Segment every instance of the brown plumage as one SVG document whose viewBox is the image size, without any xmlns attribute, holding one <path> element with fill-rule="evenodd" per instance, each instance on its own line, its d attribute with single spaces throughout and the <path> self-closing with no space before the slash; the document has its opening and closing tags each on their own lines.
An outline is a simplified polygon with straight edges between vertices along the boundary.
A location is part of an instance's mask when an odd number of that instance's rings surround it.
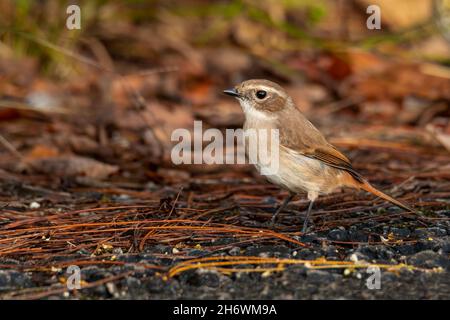
<svg viewBox="0 0 450 320">
<path fill-rule="evenodd" d="M 367 191 L 392 203 L 408 211 L 415 212 L 412 208 L 376 189 L 353 168 L 348 158 L 327 141 L 317 128 L 303 115 L 283 88 L 277 84 L 267 80 L 257 79 L 246 81 L 229 90 L 224 90 L 226 94 L 236 97 L 240 103 L 245 115 L 244 131 L 247 132 L 251 129 L 262 130 L 278 129 L 279 135 L 279 167 L 277 173 L 267 176 L 268 180 L 290 191 L 290 195 L 283 203 L 274 215 L 272 220 L 274 221 L 278 213 L 285 207 L 295 194 L 303 191 L 307 192 L 310 203 L 302 232 L 306 231 L 307 221 L 314 201 L 319 194 L 327 194 L 340 187 L 346 186 Z M 261 162 L 256 162 L 256 168 L 261 172 L 264 166 Z"/>
</svg>

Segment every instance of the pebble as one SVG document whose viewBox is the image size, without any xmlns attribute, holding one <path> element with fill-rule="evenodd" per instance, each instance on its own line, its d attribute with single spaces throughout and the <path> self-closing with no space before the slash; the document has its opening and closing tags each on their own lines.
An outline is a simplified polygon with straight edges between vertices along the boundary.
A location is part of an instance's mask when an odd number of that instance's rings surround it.
<svg viewBox="0 0 450 320">
<path fill-rule="evenodd" d="M 339 258 L 339 253 L 335 246 L 331 245 L 326 247 L 326 255 L 327 259 L 331 260 L 335 260 Z"/>
<path fill-rule="evenodd" d="M 232 248 L 227 252 L 232 256 L 237 256 L 241 254 L 241 249 L 238 247 L 234 247 Z"/>
<path fill-rule="evenodd" d="M 435 252 L 431 250 L 426 250 L 421 252 L 420 252 L 413 255 L 408 258 L 408 263 L 417 267 L 430 268 L 440 267 L 447 268 L 449 267 L 449 263 L 448 259 L 447 259 Z"/>
<path fill-rule="evenodd" d="M 29 206 L 31 210 L 32 209 L 37 209 L 41 207 L 41 205 L 37 202 L 33 201 L 35 202 L 31 202 Z"/>
<path fill-rule="evenodd" d="M 153 277 L 146 281 L 146 287 L 149 292 L 154 293 L 158 293 L 163 292 L 167 284 L 166 283 L 161 277 Z"/>
<path fill-rule="evenodd" d="M 4 290 L 14 288 L 24 288 L 32 286 L 33 284 L 30 277 L 25 273 L 12 270 L 0 270 L 0 290 Z"/>
<path fill-rule="evenodd" d="M 283 245 L 272 246 L 264 245 L 262 246 L 251 246 L 247 248 L 245 254 L 249 256 L 271 257 L 289 258 L 290 256 L 290 252 L 291 250 L 287 247 Z"/>
<path fill-rule="evenodd" d="M 403 255 L 410 255 L 416 252 L 415 247 L 415 246 L 410 244 L 406 244 L 406 245 L 397 246 L 396 248 L 399 253 Z"/>
<path fill-rule="evenodd" d="M 355 262 L 370 262 L 370 258 L 365 254 L 359 251 L 355 251 L 355 252 L 347 256 L 345 260 L 349 260 Z"/>
<path fill-rule="evenodd" d="M 311 243 L 318 240 L 318 238 L 317 234 L 313 233 L 307 233 L 309 234 L 302 235 L 302 236 L 295 239 L 305 243 Z"/>
<path fill-rule="evenodd" d="M 443 236 L 447 235 L 447 231 L 443 228 L 435 227 L 431 227 L 429 228 L 421 229 L 417 229 L 413 232 L 413 236 L 417 237 L 421 239 L 427 238 L 435 236 Z"/>
<path fill-rule="evenodd" d="M 442 246 L 442 251 L 445 253 L 450 253 L 450 242 L 448 239 Z"/>
<path fill-rule="evenodd" d="M 333 281 L 333 275 L 329 272 L 321 270 L 307 270 L 306 274 L 307 274 L 308 281 L 310 281 L 316 284 L 327 283 L 331 283 L 329 282 Z"/>
<path fill-rule="evenodd" d="M 360 242 L 367 242 L 368 240 L 368 236 L 365 232 L 358 230 L 354 230 L 356 231 L 349 231 L 349 238 L 351 241 Z"/>
<path fill-rule="evenodd" d="M 129 276 L 131 277 L 127 277 L 125 281 L 126 285 L 130 291 L 140 291 L 138 290 L 142 288 L 142 285 L 141 280 L 140 280 L 135 277 Z"/>
<path fill-rule="evenodd" d="M 117 196 L 113 196 L 112 198 L 114 201 L 121 202 L 125 202 L 130 200 L 132 198 L 129 195 L 125 194 L 121 194 Z"/>
<path fill-rule="evenodd" d="M 121 248 L 115 247 L 117 248 L 113 248 L 112 253 L 115 255 L 123 255 L 123 251 L 122 248 Z"/>
<path fill-rule="evenodd" d="M 218 272 L 216 271 L 205 269 L 199 268 L 201 269 L 196 269 L 196 271 L 190 274 L 186 280 L 189 284 L 195 286 L 199 286 L 218 287 L 220 282 L 219 280 L 220 280 Z"/>
<path fill-rule="evenodd" d="M 395 227 L 390 229 L 390 232 L 392 232 L 394 236 L 404 238 L 409 237 L 411 233 L 409 229 L 403 228 L 395 228 Z"/>
<path fill-rule="evenodd" d="M 341 241 L 346 241 L 349 239 L 348 234 L 348 233 L 345 229 L 337 228 L 339 229 L 334 229 L 329 232 L 328 234 L 328 238 L 332 240 Z"/>
</svg>

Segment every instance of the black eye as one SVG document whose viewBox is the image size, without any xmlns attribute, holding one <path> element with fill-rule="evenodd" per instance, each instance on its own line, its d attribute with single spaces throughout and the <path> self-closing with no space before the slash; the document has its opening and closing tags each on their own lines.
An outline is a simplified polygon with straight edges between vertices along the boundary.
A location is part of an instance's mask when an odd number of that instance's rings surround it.
<svg viewBox="0 0 450 320">
<path fill-rule="evenodd" d="M 267 92 L 262 90 L 258 90 L 256 93 L 256 97 L 259 99 L 264 99 L 266 97 L 267 93 Z"/>
</svg>

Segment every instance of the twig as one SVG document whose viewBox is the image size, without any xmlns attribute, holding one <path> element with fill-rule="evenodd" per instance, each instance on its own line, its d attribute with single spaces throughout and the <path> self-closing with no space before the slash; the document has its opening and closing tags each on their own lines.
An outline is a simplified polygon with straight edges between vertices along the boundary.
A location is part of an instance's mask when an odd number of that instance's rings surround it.
<svg viewBox="0 0 450 320">
<path fill-rule="evenodd" d="M 0 143 L 10 152 L 16 157 L 20 160 L 23 160 L 24 157 L 23 156 L 9 141 L 0 134 Z"/>
</svg>

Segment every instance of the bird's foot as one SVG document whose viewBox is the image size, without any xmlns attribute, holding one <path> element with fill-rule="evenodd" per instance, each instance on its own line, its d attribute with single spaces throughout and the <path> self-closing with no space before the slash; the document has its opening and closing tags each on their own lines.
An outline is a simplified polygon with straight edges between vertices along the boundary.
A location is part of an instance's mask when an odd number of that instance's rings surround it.
<svg viewBox="0 0 450 320">
<path fill-rule="evenodd" d="M 304 223 L 301 231 L 302 234 L 307 234 L 308 230 L 308 227 L 306 223 Z"/>
<path fill-rule="evenodd" d="M 278 207 L 272 216 L 270 223 L 271 226 L 274 226 L 276 222 L 277 218 L 279 214 L 284 208 L 280 207 L 279 208 Z"/>
<path fill-rule="evenodd" d="M 273 226 L 275 225 L 276 220 L 278 212 L 277 212 L 274 214 L 273 215 L 270 221 L 270 225 Z"/>
<path fill-rule="evenodd" d="M 313 227 L 314 226 L 310 225 L 309 217 L 307 216 L 304 221 L 301 232 L 303 234 L 307 234 L 307 233 L 312 231 Z"/>
</svg>

